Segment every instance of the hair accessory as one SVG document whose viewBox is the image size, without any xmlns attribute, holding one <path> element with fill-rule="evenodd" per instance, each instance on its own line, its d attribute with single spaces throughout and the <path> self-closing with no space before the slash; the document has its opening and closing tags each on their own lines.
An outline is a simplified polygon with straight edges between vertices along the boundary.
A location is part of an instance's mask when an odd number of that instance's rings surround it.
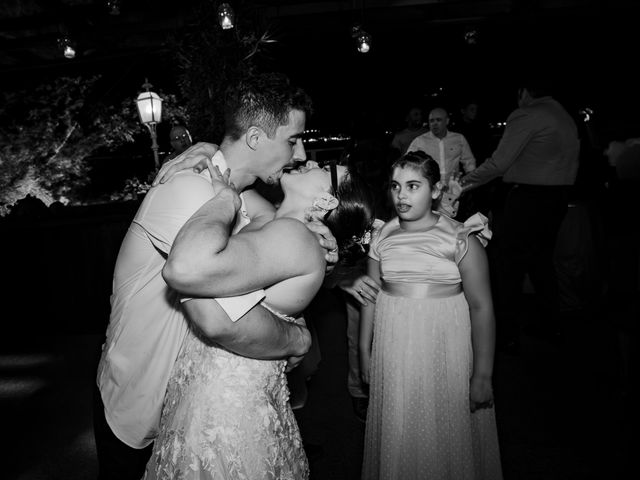
<svg viewBox="0 0 640 480">
<path fill-rule="evenodd" d="M 305 210 L 305 219 L 308 221 L 318 220 L 323 221 L 329 212 L 335 209 L 339 204 L 338 199 L 328 192 L 324 192 L 323 194 L 315 199 L 310 207 Z"/>
<path fill-rule="evenodd" d="M 370 227 L 364 231 L 363 235 L 360 237 L 353 236 L 352 240 L 355 244 L 359 245 L 364 254 L 366 252 L 365 246 L 367 246 L 370 244 L 372 236 L 374 232 L 378 232 L 385 224 L 383 220 L 376 218 Z"/>
<path fill-rule="evenodd" d="M 371 236 L 372 228 L 370 228 L 366 230 L 365 231 L 361 237 L 352 236 L 352 241 L 359 246 L 363 253 L 366 253 L 366 248 L 364 247 L 368 246 L 371 240 Z"/>
</svg>

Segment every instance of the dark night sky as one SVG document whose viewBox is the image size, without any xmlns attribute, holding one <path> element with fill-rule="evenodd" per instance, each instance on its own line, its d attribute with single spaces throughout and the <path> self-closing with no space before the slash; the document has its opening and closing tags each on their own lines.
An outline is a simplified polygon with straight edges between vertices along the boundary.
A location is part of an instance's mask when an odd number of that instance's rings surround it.
<svg viewBox="0 0 640 480">
<path fill-rule="evenodd" d="M 343 131 L 362 110 L 380 118 L 388 128 L 400 127 L 406 102 L 420 100 L 427 108 L 441 102 L 453 109 L 458 98 L 469 93 L 480 98 L 482 114 L 491 121 L 502 121 L 515 106 L 515 80 L 521 68 L 528 68 L 548 76 L 556 90 L 556 96 L 573 110 L 590 105 L 607 129 L 634 128 L 636 113 L 640 107 L 635 90 L 636 79 L 630 70 L 638 44 L 635 35 L 635 17 L 629 7 L 613 9 L 607 4 L 632 3 L 614 1 L 610 2 L 587 2 L 592 8 L 573 8 L 563 13 L 533 14 L 526 11 L 486 17 L 480 21 L 423 22 L 400 16 L 387 18 L 370 13 L 363 23 L 373 38 L 372 50 L 367 54 L 357 53 L 349 33 L 355 19 L 360 20 L 352 13 L 279 18 L 270 22 L 270 30 L 279 42 L 269 46 L 262 62 L 266 68 L 284 71 L 311 94 L 315 103 L 315 114 L 308 123 L 309 127 Z M 3 89 L 40 81 L 55 75 L 74 75 L 84 73 L 101 73 L 104 77 L 104 97 L 135 96 L 147 75 L 156 88 L 175 92 L 173 60 L 170 52 L 104 57 L 100 60 L 79 59 L 70 63 L 62 59 L 54 65 L 43 67 L 36 65 L 3 72 L 1 80 Z M 463 38 L 468 28 L 477 29 L 477 45 L 468 45 Z M 444 94 L 435 98 L 430 96 L 441 88 Z"/>
</svg>

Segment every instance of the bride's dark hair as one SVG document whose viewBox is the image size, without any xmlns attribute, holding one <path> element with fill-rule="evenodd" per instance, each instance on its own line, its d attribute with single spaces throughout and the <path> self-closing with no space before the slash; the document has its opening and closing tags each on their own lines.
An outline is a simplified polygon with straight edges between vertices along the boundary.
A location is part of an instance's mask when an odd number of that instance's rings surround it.
<svg viewBox="0 0 640 480">
<path fill-rule="evenodd" d="M 370 231 L 375 218 L 375 198 L 372 191 L 362 177 L 355 172 L 349 170 L 337 188 L 333 188 L 331 193 L 339 200 L 339 205 L 328 213 L 324 220 L 325 225 L 330 229 L 338 244 L 340 260 L 346 262 L 353 261 L 357 256 L 361 256 L 364 252 L 362 240 L 366 233 Z"/>
</svg>

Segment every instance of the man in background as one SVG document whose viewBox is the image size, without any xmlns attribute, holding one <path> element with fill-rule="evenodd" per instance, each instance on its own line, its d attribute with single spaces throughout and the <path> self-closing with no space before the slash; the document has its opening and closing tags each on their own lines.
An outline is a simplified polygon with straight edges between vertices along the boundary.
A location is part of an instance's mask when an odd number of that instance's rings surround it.
<svg viewBox="0 0 640 480">
<path fill-rule="evenodd" d="M 172 150 L 163 160 L 163 163 L 176 157 L 188 149 L 193 143 L 193 141 L 189 131 L 184 125 L 176 124 L 171 129 L 169 135 L 170 143 Z"/>
<path fill-rule="evenodd" d="M 415 138 L 408 147 L 407 151 L 422 151 L 428 154 L 439 164 L 441 180 L 443 187 L 443 195 L 438 209 L 454 219 L 458 211 L 460 189 L 457 181 L 461 167 L 466 174 L 476 169 L 476 160 L 472 153 L 468 143 L 463 135 L 448 130 L 449 116 L 446 110 L 442 108 L 435 108 L 430 111 L 428 119 L 430 131 Z"/>
<path fill-rule="evenodd" d="M 519 350 L 519 310 L 525 274 L 528 274 L 543 309 L 537 325 L 539 333 L 544 332 L 545 336 L 554 336 L 560 327 L 558 320 L 559 310 L 558 286 L 553 263 L 553 256 L 557 235 L 567 210 L 570 190 L 576 179 L 579 160 L 579 142 L 577 125 L 563 106 L 550 95 L 546 87 L 533 81 L 524 81 L 518 91 L 518 108 L 509 115 L 504 133 L 494 153 L 476 169 L 462 178 L 463 193 L 501 176 L 507 191 L 501 223 L 495 228 L 498 238 L 497 266 L 498 274 L 497 303 L 497 331 L 498 349 L 516 355 Z"/>
<path fill-rule="evenodd" d="M 422 108 L 418 106 L 412 106 L 408 111 L 405 118 L 406 127 L 402 130 L 396 133 L 393 138 L 391 143 L 391 147 L 394 156 L 394 160 L 400 156 L 405 154 L 412 141 L 418 136 L 428 132 L 430 130 L 424 124 L 424 117 Z"/>
</svg>

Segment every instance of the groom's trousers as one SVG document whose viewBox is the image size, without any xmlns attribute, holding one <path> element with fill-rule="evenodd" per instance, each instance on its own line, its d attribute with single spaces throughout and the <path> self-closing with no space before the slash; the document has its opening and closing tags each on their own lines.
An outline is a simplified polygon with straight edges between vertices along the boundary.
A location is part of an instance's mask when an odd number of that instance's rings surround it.
<svg viewBox="0 0 640 480">
<path fill-rule="evenodd" d="M 141 449 L 135 449 L 127 445 L 117 438 L 106 421 L 103 403 L 97 385 L 94 389 L 93 420 L 99 471 L 97 480 L 139 480 L 143 477 L 147 461 L 151 456 L 153 444 Z"/>
</svg>

